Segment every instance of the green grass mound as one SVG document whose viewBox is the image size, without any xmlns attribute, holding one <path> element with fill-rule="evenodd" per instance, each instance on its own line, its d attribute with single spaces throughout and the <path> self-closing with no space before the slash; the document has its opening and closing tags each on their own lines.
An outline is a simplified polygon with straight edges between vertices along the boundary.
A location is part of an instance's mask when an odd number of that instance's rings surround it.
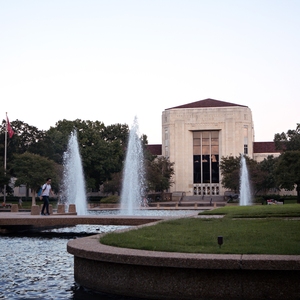
<svg viewBox="0 0 300 300">
<path fill-rule="evenodd" d="M 267 254 L 290 255 L 300 255 L 300 205 L 290 205 L 290 207 L 271 207 L 263 206 L 267 209 L 261 210 L 255 206 L 239 207 L 226 207 L 214 210 L 208 213 L 215 214 L 224 214 L 224 218 L 184 218 L 168 221 L 161 222 L 153 226 L 147 226 L 138 229 L 120 233 L 116 232 L 107 234 L 100 239 L 101 243 L 112 246 L 145 250 L 174 252 L 193 253 L 232 254 Z M 223 245 L 220 247 L 217 242 L 219 236 L 223 236 Z"/>
<path fill-rule="evenodd" d="M 300 217 L 300 205 L 294 204 L 289 204 L 287 205 L 269 205 L 261 206 L 263 205 L 243 206 L 228 206 L 208 211 L 204 211 L 198 215 L 225 215 L 232 218 L 255 218 L 278 217 Z"/>
</svg>

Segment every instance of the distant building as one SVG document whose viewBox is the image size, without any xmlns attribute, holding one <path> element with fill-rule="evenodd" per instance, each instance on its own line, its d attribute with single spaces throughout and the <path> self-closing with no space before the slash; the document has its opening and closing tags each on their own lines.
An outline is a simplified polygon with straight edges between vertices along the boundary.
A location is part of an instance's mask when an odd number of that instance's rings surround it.
<svg viewBox="0 0 300 300">
<path fill-rule="evenodd" d="M 264 160 L 269 155 L 274 155 L 272 156 L 277 157 L 280 155 L 280 151 L 275 149 L 275 143 L 273 142 L 254 142 L 253 149 L 253 159 L 254 159 L 259 162 Z"/>
<path fill-rule="evenodd" d="M 247 106 L 211 99 L 207 99 L 166 109 L 162 113 L 162 145 L 149 145 L 149 150 L 156 155 L 162 155 L 169 158 L 171 162 L 175 162 L 174 168 L 175 172 L 174 178 L 175 184 L 171 187 L 170 192 L 181 191 L 186 193 L 186 195 L 213 196 L 224 195 L 225 190 L 221 184 L 221 176 L 219 167 L 219 163 L 222 157 L 233 156 L 238 156 L 241 154 L 245 154 L 254 159 L 261 161 L 269 155 L 279 156 L 280 152 L 276 150 L 273 142 L 254 142 L 254 127 L 251 110 Z"/>
</svg>

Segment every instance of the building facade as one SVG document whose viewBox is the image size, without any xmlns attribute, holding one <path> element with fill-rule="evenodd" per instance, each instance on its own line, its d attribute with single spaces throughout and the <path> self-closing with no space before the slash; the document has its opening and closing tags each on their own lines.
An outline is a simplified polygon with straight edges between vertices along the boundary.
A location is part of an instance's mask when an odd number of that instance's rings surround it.
<svg viewBox="0 0 300 300">
<path fill-rule="evenodd" d="M 219 162 L 223 156 L 238 156 L 244 153 L 253 159 L 254 131 L 254 127 L 250 108 L 246 106 L 212 99 L 203 100 L 171 108 L 165 109 L 162 114 L 162 155 L 169 158 L 171 162 L 175 162 L 174 168 L 175 172 L 174 179 L 175 183 L 171 188 L 171 192 L 178 191 L 185 192 L 187 196 L 214 196 L 223 195 L 225 191 L 221 184 L 221 176 L 219 166 Z"/>
</svg>

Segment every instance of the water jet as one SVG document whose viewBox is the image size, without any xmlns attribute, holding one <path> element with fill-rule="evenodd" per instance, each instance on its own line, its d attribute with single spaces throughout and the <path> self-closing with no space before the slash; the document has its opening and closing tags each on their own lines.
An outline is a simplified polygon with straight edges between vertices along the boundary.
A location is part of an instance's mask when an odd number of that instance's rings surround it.
<svg viewBox="0 0 300 300">
<path fill-rule="evenodd" d="M 85 189 L 85 183 L 84 178 L 81 158 L 78 145 L 77 134 L 75 129 L 70 135 L 68 143 L 67 150 L 64 154 L 63 159 L 63 164 L 64 168 L 63 173 L 63 179 L 61 191 L 61 203 L 66 205 L 75 204 L 76 206 L 76 210 L 78 215 L 87 215 L 87 205 Z"/>
<path fill-rule="evenodd" d="M 245 157 L 244 155 L 241 156 L 240 167 L 240 198 L 239 202 L 241 206 L 251 205 L 251 190 L 249 176 L 248 170 Z"/>
<path fill-rule="evenodd" d="M 139 137 L 139 127 L 137 117 L 135 117 L 134 122 L 130 130 L 125 162 L 123 173 L 123 179 L 121 197 L 121 213 L 128 215 L 133 215 L 135 210 L 140 209 L 145 190 L 145 182 L 144 159 L 142 143 Z"/>
</svg>

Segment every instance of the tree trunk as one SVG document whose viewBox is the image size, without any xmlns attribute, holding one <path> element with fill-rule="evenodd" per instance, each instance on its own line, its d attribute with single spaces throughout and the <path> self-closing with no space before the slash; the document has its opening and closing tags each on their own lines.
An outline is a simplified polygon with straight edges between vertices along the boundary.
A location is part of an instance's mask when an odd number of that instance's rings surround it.
<svg viewBox="0 0 300 300">
<path fill-rule="evenodd" d="M 32 206 L 36 205 L 36 191 L 34 189 L 31 191 L 32 197 Z"/>
<path fill-rule="evenodd" d="M 300 203 L 300 184 L 297 184 L 296 191 L 297 189 L 297 203 Z"/>
</svg>

